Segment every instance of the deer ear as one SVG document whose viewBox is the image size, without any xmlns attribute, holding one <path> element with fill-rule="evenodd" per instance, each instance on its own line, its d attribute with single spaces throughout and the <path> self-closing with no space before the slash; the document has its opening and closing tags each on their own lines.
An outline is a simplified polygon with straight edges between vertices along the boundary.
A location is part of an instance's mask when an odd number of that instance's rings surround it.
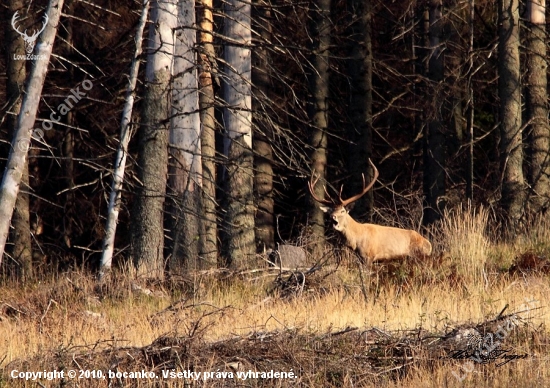
<svg viewBox="0 0 550 388">
<path fill-rule="evenodd" d="M 351 211 L 355 205 L 356 202 L 352 202 L 352 203 L 346 206 L 345 209 L 347 213 L 348 211 L 348 214 L 350 210 Z"/>
<path fill-rule="evenodd" d="M 319 206 L 319 207 L 324 213 L 328 213 L 331 209 L 330 207 L 324 206 Z"/>
</svg>

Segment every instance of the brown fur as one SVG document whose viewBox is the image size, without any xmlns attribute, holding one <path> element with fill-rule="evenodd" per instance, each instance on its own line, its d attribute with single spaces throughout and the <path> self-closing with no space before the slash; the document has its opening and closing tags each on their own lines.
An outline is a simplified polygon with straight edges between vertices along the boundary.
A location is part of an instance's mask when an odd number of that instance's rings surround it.
<svg viewBox="0 0 550 388">
<path fill-rule="evenodd" d="M 318 197 L 315 193 L 315 186 L 320 177 L 315 178 L 315 173 L 312 174 L 312 179 L 308 184 L 310 192 L 314 199 L 325 206 L 320 207 L 322 211 L 329 212 L 334 222 L 334 228 L 342 233 L 349 247 L 353 249 L 370 266 L 373 261 L 398 259 L 408 256 L 420 257 L 430 255 L 432 248 L 430 242 L 415 231 L 397 228 L 357 222 L 349 215 L 346 207 L 361 197 L 372 188 L 378 177 L 379 173 L 373 162 L 369 159 L 375 175 L 367 186 L 363 174 L 363 188 L 361 192 L 346 199 L 341 198 L 342 188 L 337 201 L 332 199 L 324 187 L 328 199 Z"/>
<path fill-rule="evenodd" d="M 335 221 L 334 228 L 341 232 L 346 240 L 347 246 L 354 250 L 369 266 L 375 261 L 391 260 L 408 256 L 419 257 L 431 255 L 432 248 L 430 242 L 415 231 L 410 230 L 365 223 L 365 224 L 355 221 L 344 207 L 337 206 L 333 208 L 321 207 L 322 210 L 326 212 L 331 211 L 331 218 Z"/>
</svg>

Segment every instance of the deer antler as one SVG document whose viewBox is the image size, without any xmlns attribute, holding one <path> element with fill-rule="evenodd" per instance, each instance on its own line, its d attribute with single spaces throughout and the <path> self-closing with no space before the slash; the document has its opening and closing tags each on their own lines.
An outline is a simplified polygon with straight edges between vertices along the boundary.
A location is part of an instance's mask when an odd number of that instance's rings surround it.
<svg viewBox="0 0 550 388">
<path fill-rule="evenodd" d="M 324 190 L 326 195 L 329 199 L 318 198 L 314 192 L 314 188 L 320 177 L 319 176 L 313 181 L 308 182 L 309 191 L 314 199 L 318 202 L 324 205 L 331 205 L 346 206 L 357 200 L 370 190 L 376 181 L 379 175 L 377 168 L 369 158 L 369 162 L 374 170 L 374 177 L 367 187 L 365 184 L 365 177 L 362 173 L 363 181 L 363 188 L 362 192 L 347 199 L 342 199 L 343 185 L 341 188 L 338 197 L 338 202 L 334 201 L 330 196 L 325 185 Z M 312 180 L 315 176 L 315 171 L 312 175 Z"/>
<path fill-rule="evenodd" d="M 324 205 L 334 205 L 335 203 L 331 198 L 327 191 L 326 186 L 324 186 L 324 190 L 326 195 L 328 199 L 324 199 L 320 198 L 317 197 L 314 191 L 314 188 L 316 184 L 320 178 L 320 174 L 312 183 L 311 179 L 308 183 L 309 190 L 313 198 L 318 202 Z M 312 175 L 312 180 L 315 176 L 315 170 Z"/>
<path fill-rule="evenodd" d="M 369 162 L 373 168 L 374 172 L 374 176 L 372 181 L 370 182 L 368 186 L 365 186 L 365 178 L 364 174 L 362 174 L 363 180 L 363 188 L 362 192 L 351 197 L 345 200 L 342 199 L 341 196 L 339 198 L 341 205 L 345 207 L 346 206 L 357 200 L 370 190 L 375 183 L 379 175 L 379 173 L 376 167 L 373 163 L 369 157 Z"/>
</svg>

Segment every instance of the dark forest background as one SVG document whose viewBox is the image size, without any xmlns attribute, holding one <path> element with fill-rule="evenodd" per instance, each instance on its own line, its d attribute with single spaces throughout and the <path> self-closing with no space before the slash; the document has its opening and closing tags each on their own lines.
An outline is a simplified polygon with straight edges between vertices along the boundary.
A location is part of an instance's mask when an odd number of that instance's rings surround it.
<svg viewBox="0 0 550 388">
<path fill-rule="evenodd" d="M 546 109 L 547 94 L 533 103 L 533 84 L 546 86 L 547 66 L 545 21 L 536 25 L 529 17 L 532 3 L 481 1 L 405 1 L 401 2 L 337 0 L 330 1 L 252 1 L 252 127 L 254 144 L 261 140 L 272 151 L 267 156 L 254 148 L 255 173 L 267 162 L 272 185 L 266 194 L 254 190 L 255 217 L 260 203 L 267 196 L 272 204 L 262 222 L 268 233 L 256 233 L 254 249 L 273 248 L 277 242 L 308 244 L 310 236 L 312 205 L 307 187 L 315 162 L 317 148 L 311 137 L 320 129 L 326 138 L 326 181 L 333 194 L 343 185 L 345 197 L 360 190 L 362 172 L 371 177 L 367 161 L 370 157 L 381 173 L 372 193 L 350 213 L 358 220 L 422 230 L 437 222 L 445 210 L 466 204 L 489 206 L 504 238 L 528 227 L 532 215 L 546 211 L 550 190 L 548 175 L 548 117 L 534 116 L 536 106 Z M 29 184 L 20 188 L 29 198 L 30 257 L 15 257 L 11 233 L 2 270 L 5 276 L 20 276 L 21 260 L 30 260 L 32 271 L 24 276 L 82 267 L 96 271 L 100 266 L 109 193 L 131 60 L 135 53 L 135 34 L 142 7 L 141 2 L 100 0 L 91 2 L 66 0 L 39 107 L 35 129 L 82 82 L 89 79 L 94 86 L 45 137 L 45 143 L 33 142 L 29 154 Z M 138 221 L 132 211 L 141 183 L 138 176 L 139 133 L 144 103 L 146 54 L 142 54 L 131 129 L 132 133 L 115 245 L 115 265 L 125 264 L 132 255 L 132 227 Z M 44 1 L 23 2 L 10 0 L 0 6 L 1 31 L 0 79 L 0 166 L 3 172 L 13 133 L 13 101 L 8 89 L 13 39 L 22 39 L 13 33 L 11 22 L 14 8 L 38 26 L 48 2 Z M 224 79 L 224 3 L 213 2 L 214 91 L 218 216 L 219 222 L 218 265 L 225 263 L 223 210 L 226 187 L 224 183 L 224 102 L 219 93 Z M 509 161 L 513 151 L 505 144 L 510 126 L 504 125 L 506 104 L 502 80 L 515 74 L 503 68 L 502 50 L 509 45 L 515 29 L 504 30 L 509 17 L 518 29 L 517 88 L 521 94 L 519 126 L 510 129 L 520 134 L 520 181 L 510 185 Z M 320 111 L 314 102 L 316 77 L 326 77 L 326 127 L 321 128 L 315 118 Z M 542 29 L 543 57 L 532 51 L 533 32 Z M 169 220 L 165 223 L 166 253 L 172 243 Z M 542 60 L 543 67 L 531 68 L 532 54 Z M 319 72 L 319 58 L 328 65 L 327 74 Z M 165 209 L 167 220 L 171 213 L 169 191 Z M 27 75 L 34 62 L 25 61 Z M 542 133 L 543 141 L 538 143 L 532 139 Z M 197 1 L 197 15 L 205 4 Z M 510 204 L 520 201 L 520 211 Z"/>
</svg>

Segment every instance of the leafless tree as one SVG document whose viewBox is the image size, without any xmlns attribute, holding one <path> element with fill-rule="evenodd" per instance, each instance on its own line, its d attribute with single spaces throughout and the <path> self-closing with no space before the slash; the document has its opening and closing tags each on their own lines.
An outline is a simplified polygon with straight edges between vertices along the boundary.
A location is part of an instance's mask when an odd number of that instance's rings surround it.
<svg viewBox="0 0 550 388">
<path fill-rule="evenodd" d="M 49 21 L 39 39 L 35 53 L 42 60 L 36 60 L 31 70 L 15 128 L 7 163 L 0 188 L 0 264 L 3 257 L 11 219 L 18 195 L 25 166 L 26 166 L 33 128 L 40 99 L 57 30 L 63 5 L 63 0 L 51 0 L 46 11 Z"/>
<path fill-rule="evenodd" d="M 171 78 L 174 44 L 173 32 L 177 21 L 177 0 L 158 0 L 151 2 L 151 22 L 149 30 L 146 72 L 146 86 L 143 104 L 142 121 L 139 133 L 139 148 L 138 167 L 140 186 L 138 190 L 133 217 L 133 259 L 139 276 L 162 279 L 164 275 L 164 211 L 167 177 L 169 120 L 170 112 Z"/>
<path fill-rule="evenodd" d="M 224 54 L 225 64 L 224 69 L 223 98 L 226 105 L 223 110 L 223 122 L 225 129 L 224 154 L 227 159 L 225 173 L 227 192 L 227 198 L 224 216 L 225 222 L 224 228 L 225 238 L 225 253 L 230 265 L 239 268 L 243 268 L 251 264 L 255 257 L 255 252 L 253 186 L 252 122 L 251 96 L 251 5 L 248 1 L 230 0 L 224 4 L 225 18 L 224 23 L 224 35 L 225 41 Z"/>
<path fill-rule="evenodd" d="M 531 213 L 537 214 L 548 209 L 550 202 L 550 127 L 548 119 L 548 89 L 547 72 L 548 64 L 546 42 L 546 33 L 545 0 L 528 0 L 527 5 L 527 42 L 526 46 L 527 58 L 527 77 L 526 100 L 529 128 L 528 136 L 529 144 L 529 174 L 530 194 L 529 199 Z"/>
<path fill-rule="evenodd" d="M 519 48 L 520 44 L 519 33 L 519 0 L 498 0 L 499 34 L 498 67 L 499 79 L 498 88 L 500 101 L 499 112 L 501 139 L 500 150 L 502 181 L 502 206 L 506 214 L 507 229 L 513 236 L 516 232 L 524 213 L 525 185 L 523 171 L 523 153 L 522 138 L 521 85 L 520 59 Z"/>
</svg>

